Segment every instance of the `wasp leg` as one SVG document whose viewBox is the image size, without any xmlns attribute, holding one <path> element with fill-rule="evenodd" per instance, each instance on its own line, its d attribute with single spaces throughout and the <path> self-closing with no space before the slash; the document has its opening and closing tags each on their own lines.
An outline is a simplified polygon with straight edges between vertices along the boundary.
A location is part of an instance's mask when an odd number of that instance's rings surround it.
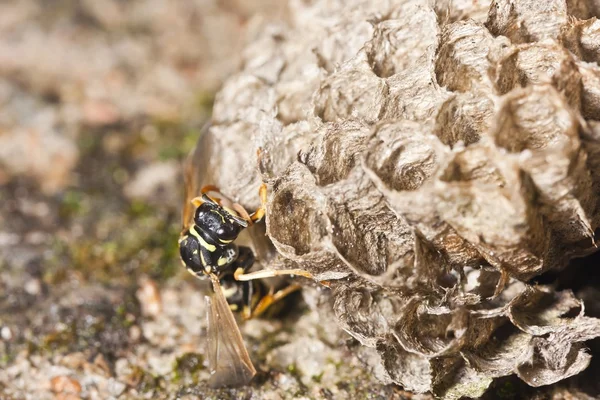
<svg viewBox="0 0 600 400">
<path fill-rule="evenodd" d="M 301 286 L 297 284 L 293 284 L 274 293 L 270 293 L 265 296 L 261 298 L 259 302 L 253 310 L 248 318 L 255 318 L 260 316 L 272 305 L 280 301 L 290 294 L 295 292 L 301 289 Z"/>
<path fill-rule="evenodd" d="M 254 293 L 254 288 L 252 282 L 243 282 L 242 285 L 243 296 L 242 317 L 245 320 L 252 318 L 252 311 L 251 306 Z"/>
<path fill-rule="evenodd" d="M 242 274 L 246 271 L 251 268 L 255 261 L 255 257 L 254 254 L 250 248 L 245 246 L 239 246 L 238 251 L 238 256 L 236 260 L 237 267 L 234 273 L 234 279 L 237 272 Z M 243 282 L 242 291 L 243 289 L 243 302 L 242 317 L 248 320 L 251 316 L 251 307 L 254 289 L 251 282 Z"/>
<path fill-rule="evenodd" d="M 238 246 L 238 255 L 236 261 L 237 267 L 234 273 L 234 279 L 236 274 L 242 274 L 251 268 L 255 261 L 255 257 L 250 247 L 244 246 Z"/>
<path fill-rule="evenodd" d="M 259 190 L 259 194 L 261 201 L 261 205 L 250 217 L 252 221 L 253 222 L 257 222 L 261 220 L 265 215 L 266 206 L 267 200 L 267 187 L 264 183 L 260 186 Z"/>
<path fill-rule="evenodd" d="M 246 276 L 245 272 L 251 268 L 255 261 L 255 257 L 254 254 L 250 248 L 245 246 L 239 246 L 239 250 L 238 257 L 236 260 L 237 267 L 234 271 L 234 279 L 238 280 L 237 276 Z"/>
<path fill-rule="evenodd" d="M 249 280 L 268 278 L 278 276 L 294 275 L 301 276 L 305 277 L 309 279 L 314 279 L 313 275 L 307 271 L 299 269 L 279 270 L 261 270 L 249 273 L 245 273 L 238 268 L 234 274 L 234 278 L 239 281 L 251 281 Z"/>
</svg>

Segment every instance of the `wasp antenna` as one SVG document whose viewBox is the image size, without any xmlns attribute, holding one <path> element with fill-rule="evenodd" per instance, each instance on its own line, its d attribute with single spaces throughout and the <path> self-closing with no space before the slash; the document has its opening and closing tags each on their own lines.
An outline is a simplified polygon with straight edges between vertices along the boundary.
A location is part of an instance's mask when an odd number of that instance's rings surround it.
<svg viewBox="0 0 600 400">
<path fill-rule="evenodd" d="M 235 221 L 244 228 L 247 228 L 249 225 L 248 221 L 242 218 L 234 216 L 232 216 Z"/>
<path fill-rule="evenodd" d="M 220 190 L 217 186 L 213 185 L 206 185 L 201 188 L 201 194 L 203 195 L 209 192 L 215 192 L 220 193 Z"/>
<path fill-rule="evenodd" d="M 239 214 L 241 218 L 234 216 L 236 215 L 233 216 L 235 220 L 243 226 L 246 227 L 249 225 L 252 225 L 253 221 L 248 213 L 245 208 L 238 203 L 234 203 L 232 206 L 233 210 L 235 211 Z M 242 223 L 238 220 L 243 220 L 244 222 Z"/>
<path fill-rule="evenodd" d="M 252 221 L 253 222 L 257 222 L 261 220 L 265 215 L 266 206 L 267 200 L 267 187 L 265 183 L 264 183 L 260 186 L 259 191 L 259 196 L 261 201 L 261 205 L 250 217 Z"/>
<path fill-rule="evenodd" d="M 205 202 L 210 203 L 215 205 L 219 205 L 218 204 L 216 201 L 206 194 L 203 194 L 201 197 L 202 201 Z"/>
</svg>

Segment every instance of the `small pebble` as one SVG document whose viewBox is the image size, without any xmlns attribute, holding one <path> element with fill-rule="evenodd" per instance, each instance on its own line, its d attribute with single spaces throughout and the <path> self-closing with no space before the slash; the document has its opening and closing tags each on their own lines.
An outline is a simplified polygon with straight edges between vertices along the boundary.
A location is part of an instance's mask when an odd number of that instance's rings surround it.
<svg viewBox="0 0 600 400">
<path fill-rule="evenodd" d="M 110 378 L 108 382 L 108 392 L 109 392 L 111 396 L 117 397 L 121 395 L 125 390 L 126 389 L 126 385 L 124 383 L 120 382 L 113 378 Z"/>
<path fill-rule="evenodd" d="M 101 126 L 113 124 L 119 121 L 121 115 L 117 107 L 107 101 L 97 100 L 90 100 L 83 104 L 83 112 L 84 122 L 93 126 Z"/>
<path fill-rule="evenodd" d="M 136 293 L 136 295 L 141 306 L 141 311 L 144 316 L 157 317 L 162 311 L 162 302 L 158 286 L 152 279 L 145 277 L 140 279 L 139 288 Z"/>
<path fill-rule="evenodd" d="M 162 193 L 168 194 L 176 192 L 176 188 L 175 184 L 180 168 L 177 162 L 169 161 L 158 162 L 148 165 L 136 172 L 135 176 L 124 188 L 124 194 L 131 199 L 140 199 L 152 201 L 157 194 Z"/>
<path fill-rule="evenodd" d="M 58 395 L 57 393 L 54 399 L 57 400 L 81 400 L 81 398 L 79 395 L 71 393 L 59 393 Z"/>
<path fill-rule="evenodd" d="M 81 352 L 73 352 L 75 353 L 70 353 L 64 356 L 60 362 L 60 364 L 68 368 L 75 369 L 83 368 L 82 367 L 86 362 L 86 356 Z"/>
<path fill-rule="evenodd" d="M 73 393 L 77 394 L 81 392 L 82 389 L 80 383 L 75 379 L 71 378 L 67 376 L 56 376 L 50 381 L 52 391 L 56 393 Z"/>
<path fill-rule="evenodd" d="M 132 343 L 138 343 L 142 336 L 142 332 L 141 328 L 138 325 L 134 325 L 129 328 L 129 337 Z"/>
<path fill-rule="evenodd" d="M 30 280 L 26 281 L 23 287 L 25 291 L 29 294 L 33 296 L 36 296 L 40 294 L 42 289 L 42 283 L 40 279 L 28 279 Z"/>
<path fill-rule="evenodd" d="M 13 337 L 12 332 L 9 327 L 5 326 L 0 330 L 0 335 L 4 341 L 10 341 L 12 338 Z"/>
<path fill-rule="evenodd" d="M 95 357 L 94 361 L 94 365 L 100 369 L 104 374 L 105 376 L 109 376 L 111 375 L 111 371 L 107 361 L 106 360 L 104 356 L 100 353 Z"/>
</svg>

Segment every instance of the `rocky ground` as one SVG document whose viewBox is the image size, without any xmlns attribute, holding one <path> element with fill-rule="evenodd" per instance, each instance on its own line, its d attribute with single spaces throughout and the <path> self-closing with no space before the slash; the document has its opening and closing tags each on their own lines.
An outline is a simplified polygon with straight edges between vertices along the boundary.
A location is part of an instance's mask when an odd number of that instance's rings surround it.
<svg viewBox="0 0 600 400">
<path fill-rule="evenodd" d="M 192 279 L 181 269 L 177 253 L 182 191 L 181 161 L 194 144 L 211 111 L 212 99 L 221 82 L 238 68 L 241 48 L 268 21 L 286 16 L 282 1 L 204 0 L 150 0 L 123 2 L 115 0 L 11 0 L 0 3 L 0 397 L 4 399 L 226 399 L 357 398 L 374 399 L 431 398 L 412 395 L 386 383 L 385 372 L 362 369 L 361 359 L 374 356 L 337 328 L 330 310 L 326 291 L 308 288 L 283 318 L 251 320 L 241 327 L 258 372 L 251 386 L 243 389 L 208 390 L 203 336 L 206 331 L 204 295 L 207 285 Z M 489 395 L 509 399 L 580 394 L 596 396 L 590 377 L 598 370 L 597 356 L 586 376 L 573 378 L 560 387 L 532 390 L 516 379 L 506 378 L 495 383 Z M 584 275 L 595 258 L 574 270 Z M 564 280 L 578 280 L 571 272 Z"/>
</svg>

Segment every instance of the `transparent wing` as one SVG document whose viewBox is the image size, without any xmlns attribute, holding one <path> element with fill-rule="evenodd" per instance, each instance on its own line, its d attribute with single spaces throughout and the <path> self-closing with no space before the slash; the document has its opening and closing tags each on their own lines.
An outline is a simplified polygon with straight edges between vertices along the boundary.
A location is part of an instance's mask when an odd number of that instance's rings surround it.
<svg viewBox="0 0 600 400">
<path fill-rule="evenodd" d="M 218 278 L 211 274 L 214 291 L 213 295 L 205 297 L 209 305 L 208 324 L 207 351 L 211 376 L 208 384 L 213 388 L 225 386 L 244 386 L 252 379 L 256 372 L 247 352 L 240 332 L 236 322 L 222 291 Z"/>
<path fill-rule="evenodd" d="M 210 161 L 212 156 L 213 148 L 212 138 L 209 131 L 210 124 L 207 123 L 202 129 L 201 133 L 195 148 L 189 154 L 184 163 L 184 182 L 185 186 L 183 210 L 182 215 L 182 224 L 184 231 L 191 225 L 194 212 L 194 207 L 191 203 L 192 199 L 200 195 L 199 190 L 211 179 L 210 174 Z"/>
<path fill-rule="evenodd" d="M 218 141 L 209 130 L 211 124 L 207 123 L 202 129 L 199 139 L 195 147 L 190 153 L 184 162 L 184 182 L 185 186 L 182 216 L 182 233 L 192 225 L 195 208 L 191 201 L 194 198 L 200 195 L 201 188 L 208 185 L 212 185 L 216 183 L 216 171 L 213 171 L 212 162 L 220 156 L 214 152 L 219 148 Z M 249 226 L 250 242 L 245 245 L 252 245 L 258 259 L 266 261 L 275 254 L 274 248 L 270 241 L 265 234 L 265 230 L 264 223 Z M 233 202 L 221 193 L 220 197 L 230 202 Z"/>
</svg>

